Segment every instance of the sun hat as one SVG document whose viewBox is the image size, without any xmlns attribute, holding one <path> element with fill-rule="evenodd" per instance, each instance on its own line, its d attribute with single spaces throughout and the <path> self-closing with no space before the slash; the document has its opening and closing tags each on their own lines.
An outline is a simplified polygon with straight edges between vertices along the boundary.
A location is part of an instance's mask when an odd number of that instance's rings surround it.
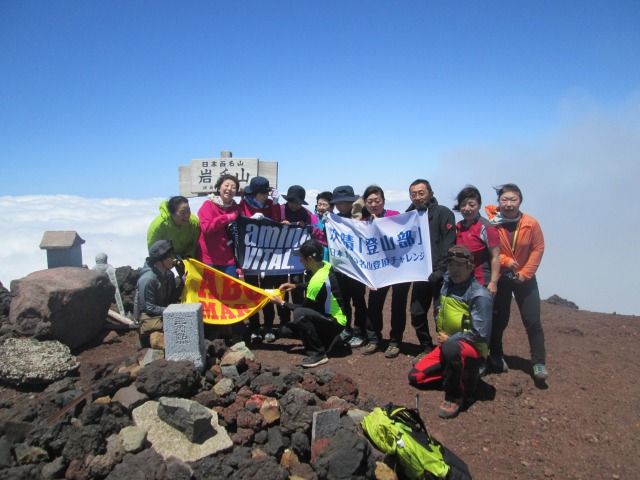
<svg viewBox="0 0 640 480">
<path fill-rule="evenodd" d="M 336 187 L 333 191 L 333 198 L 330 202 L 330 204 L 334 204 L 338 202 L 353 202 L 358 200 L 359 196 L 355 195 L 352 187 L 347 185 L 343 186 Z"/>
<path fill-rule="evenodd" d="M 244 190 L 245 194 L 251 195 L 255 195 L 257 193 L 269 193 L 270 189 L 269 180 L 265 178 L 260 176 L 256 176 L 251 179 L 249 186 L 245 187 Z"/>
<path fill-rule="evenodd" d="M 282 195 L 283 198 L 288 201 L 296 202 L 303 205 L 309 205 L 305 200 L 306 192 L 304 188 L 298 185 L 294 185 L 288 188 L 287 195 Z"/>
</svg>

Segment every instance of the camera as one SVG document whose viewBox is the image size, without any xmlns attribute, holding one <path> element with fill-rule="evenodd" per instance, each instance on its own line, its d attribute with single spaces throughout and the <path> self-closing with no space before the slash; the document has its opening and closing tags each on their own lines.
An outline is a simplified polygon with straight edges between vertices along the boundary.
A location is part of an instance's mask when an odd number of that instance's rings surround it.
<svg viewBox="0 0 640 480">
<path fill-rule="evenodd" d="M 518 278 L 518 276 L 514 271 L 510 270 L 503 275 L 509 280 L 513 280 L 517 278 Z"/>
</svg>

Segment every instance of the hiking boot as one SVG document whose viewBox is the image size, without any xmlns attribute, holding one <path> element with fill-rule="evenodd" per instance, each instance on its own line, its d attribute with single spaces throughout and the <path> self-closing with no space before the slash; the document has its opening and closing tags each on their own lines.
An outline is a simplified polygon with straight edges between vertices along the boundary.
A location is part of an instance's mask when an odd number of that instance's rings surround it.
<svg viewBox="0 0 640 480">
<path fill-rule="evenodd" d="M 492 372 L 499 373 L 508 373 L 508 366 L 503 356 L 501 355 L 489 355 L 487 369 Z"/>
<path fill-rule="evenodd" d="M 448 401 L 450 400 L 445 400 L 439 408 L 438 415 L 441 418 L 446 419 L 450 419 L 455 417 L 459 414 L 460 406 L 456 402 Z"/>
<path fill-rule="evenodd" d="M 264 335 L 264 342 L 268 343 L 272 343 L 275 342 L 276 338 L 275 334 L 271 332 L 268 333 Z"/>
<path fill-rule="evenodd" d="M 549 376 L 548 372 L 544 364 L 535 364 L 533 367 L 533 376 L 535 380 L 546 380 Z"/>
<path fill-rule="evenodd" d="M 339 336 L 342 342 L 345 343 L 349 342 L 352 337 L 352 333 L 350 329 L 346 328 L 345 328 L 340 332 Z"/>
<path fill-rule="evenodd" d="M 316 355 L 304 358 L 300 364 L 305 368 L 311 368 L 327 363 L 328 359 L 326 355 L 320 354 L 321 355 Z"/>
<path fill-rule="evenodd" d="M 425 350 L 423 351 L 411 361 L 412 365 L 414 365 L 414 366 L 418 363 L 426 356 L 434 350 L 432 349 L 428 350 Z"/>
<path fill-rule="evenodd" d="M 389 345 L 385 352 L 384 351 L 384 356 L 387 358 L 395 358 L 399 355 L 400 351 L 398 346 L 394 345 Z"/>
<path fill-rule="evenodd" d="M 368 343 L 362 350 L 363 355 L 370 355 L 378 351 L 380 348 L 379 344 L 371 342 L 372 343 Z"/>
<path fill-rule="evenodd" d="M 362 346 L 364 343 L 364 339 L 361 338 L 356 336 L 353 336 L 348 342 L 349 346 L 353 348 L 357 348 Z"/>
</svg>

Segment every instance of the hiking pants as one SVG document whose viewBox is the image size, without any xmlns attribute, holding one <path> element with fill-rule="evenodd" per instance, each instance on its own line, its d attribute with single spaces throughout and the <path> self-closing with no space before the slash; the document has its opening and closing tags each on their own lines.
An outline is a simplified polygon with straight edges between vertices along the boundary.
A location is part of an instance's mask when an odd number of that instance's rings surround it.
<svg viewBox="0 0 640 480">
<path fill-rule="evenodd" d="M 415 386 L 424 386 L 434 381 L 442 379 L 445 395 L 445 399 L 462 405 L 465 396 L 470 396 L 475 392 L 479 378 L 479 368 L 483 357 L 473 346 L 462 340 L 450 340 L 436 348 L 417 363 L 411 370 L 409 374 L 409 382 Z"/>
<path fill-rule="evenodd" d="M 544 334 L 540 317 L 540 297 L 537 282 L 535 276 L 529 280 L 519 284 L 507 279 L 501 279 L 498 283 L 498 290 L 494 300 L 491 341 L 489 346 L 491 355 L 503 355 L 503 334 L 509 322 L 512 296 L 515 296 L 522 320 L 526 330 L 530 347 L 530 351 L 532 364 L 545 364 L 546 353 L 545 348 Z"/>
<path fill-rule="evenodd" d="M 429 332 L 428 321 L 428 313 L 433 301 L 439 294 L 442 286 L 442 282 L 433 283 L 429 282 L 415 282 L 411 283 L 403 283 L 395 285 L 392 302 L 392 319 L 390 339 L 390 344 L 399 346 L 402 341 L 404 331 L 406 323 L 406 316 L 400 321 L 400 317 L 393 316 L 393 304 L 397 294 L 398 300 L 398 304 L 402 303 L 405 310 L 410 287 L 411 289 L 410 309 L 411 319 L 411 323 L 416 333 L 422 351 L 431 351 L 434 347 L 432 338 Z"/>
<path fill-rule="evenodd" d="M 386 297 L 390 287 L 392 291 L 391 318 L 391 328 L 389 345 L 399 347 L 402 341 L 402 338 L 406 323 L 406 316 L 407 294 L 411 284 L 409 283 L 402 283 L 380 288 L 376 290 L 370 290 L 369 294 L 368 313 L 368 320 L 366 324 L 366 335 L 368 343 L 376 343 L 380 344 L 382 340 L 383 316 L 383 309 Z"/>
<path fill-rule="evenodd" d="M 293 311 L 293 322 L 300 336 L 308 356 L 312 357 L 326 354 L 325 349 L 329 347 L 336 336 L 339 335 L 344 327 L 337 322 L 334 318 L 320 313 L 312 309 L 299 307 Z"/>
<path fill-rule="evenodd" d="M 365 338 L 366 334 L 367 315 L 368 315 L 366 300 L 365 301 L 366 286 L 360 282 L 340 272 L 335 271 L 343 301 L 343 312 L 347 319 L 346 328 L 353 328 L 353 335 L 360 338 Z M 351 303 L 353 303 L 353 316 L 352 311 Z"/>
<path fill-rule="evenodd" d="M 271 289 L 276 288 L 284 282 L 277 283 L 277 277 L 270 276 L 260 277 L 256 275 L 247 275 L 245 278 L 245 282 L 251 285 L 264 289 Z M 272 330 L 275 318 L 275 305 L 269 302 L 262 309 L 263 319 L 264 323 L 263 326 L 265 333 L 269 333 Z M 259 313 L 249 316 L 249 331 L 256 334 L 260 332 L 260 318 Z"/>
</svg>

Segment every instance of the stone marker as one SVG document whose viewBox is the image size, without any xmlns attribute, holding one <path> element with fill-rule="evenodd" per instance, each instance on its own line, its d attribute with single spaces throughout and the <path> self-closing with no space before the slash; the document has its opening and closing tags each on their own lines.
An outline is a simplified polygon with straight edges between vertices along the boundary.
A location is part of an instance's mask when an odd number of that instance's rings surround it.
<svg viewBox="0 0 640 480">
<path fill-rule="evenodd" d="M 340 409 L 331 409 L 329 410 L 318 411 L 313 413 L 312 436 L 311 441 L 312 445 L 318 440 L 324 438 L 331 438 L 339 426 L 340 422 Z"/>
<path fill-rule="evenodd" d="M 206 351 L 204 337 L 202 306 L 200 303 L 190 303 L 186 304 L 172 304 L 164 310 L 163 317 L 165 340 L 165 360 L 185 360 L 192 361 L 198 370 L 202 372 L 206 365 Z"/>
</svg>

